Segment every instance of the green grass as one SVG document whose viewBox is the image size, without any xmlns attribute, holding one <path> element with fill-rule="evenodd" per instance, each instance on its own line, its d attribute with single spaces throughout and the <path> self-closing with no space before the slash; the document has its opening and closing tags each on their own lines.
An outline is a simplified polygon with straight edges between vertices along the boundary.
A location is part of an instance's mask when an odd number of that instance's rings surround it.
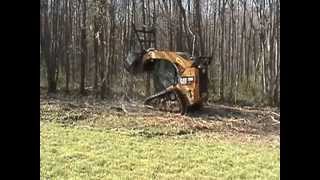
<svg viewBox="0 0 320 180">
<path fill-rule="evenodd" d="M 41 179 L 264 179 L 268 180 L 279 179 L 279 175 L 280 165 L 279 161 L 280 155 L 278 146 L 271 146 L 266 144 L 235 141 L 224 138 L 216 138 L 193 135 L 183 136 L 164 137 L 160 136 L 149 138 L 133 131 L 129 130 L 116 131 L 112 130 L 82 126 L 72 126 L 54 122 L 40 121 L 41 129 L 41 144 L 40 148 L 41 156 Z"/>
</svg>

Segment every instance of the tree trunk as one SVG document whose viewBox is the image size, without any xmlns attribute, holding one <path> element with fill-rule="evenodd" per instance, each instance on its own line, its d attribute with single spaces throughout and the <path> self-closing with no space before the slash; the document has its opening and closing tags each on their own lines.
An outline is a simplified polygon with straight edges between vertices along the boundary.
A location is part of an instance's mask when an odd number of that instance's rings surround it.
<svg viewBox="0 0 320 180">
<path fill-rule="evenodd" d="M 105 98 L 106 88 L 106 79 L 105 74 L 106 66 L 105 49 L 105 38 L 103 30 L 102 30 L 100 31 L 99 32 L 99 42 L 102 44 L 100 49 L 102 50 L 98 51 L 100 55 L 100 80 L 101 84 L 100 89 L 100 98 L 103 99 Z"/>
<path fill-rule="evenodd" d="M 65 46 L 66 50 L 65 57 L 65 75 L 66 79 L 65 90 L 68 94 L 69 90 L 69 86 L 70 76 L 70 58 L 70 44 L 72 29 L 71 7 L 70 3 L 71 2 L 67 3 L 68 1 L 66 0 L 65 2 L 65 6 L 67 14 L 66 13 L 65 20 L 65 29 L 66 27 L 65 34 Z"/>
<path fill-rule="evenodd" d="M 202 22 L 201 10 L 200 1 L 198 0 L 193 2 L 195 3 L 196 16 L 195 22 L 196 24 L 196 31 L 197 37 L 199 40 L 197 44 L 198 44 L 197 49 L 197 54 L 201 56 L 202 55 L 204 55 L 204 45 L 202 35 L 202 30 L 201 26 Z"/>
<path fill-rule="evenodd" d="M 221 72 L 220 77 L 221 75 L 220 86 L 220 100 L 223 101 L 224 101 L 224 79 L 225 81 L 224 72 L 224 42 L 225 34 L 224 36 L 225 26 L 225 0 L 222 0 L 222 7 L 221 24 L 221 36 L 220 53 L 220 58 Z"/>
<path fill-rule="evenodd" d="M 44 4 L 44 12 L 45 10 L 44 17 L 44 32 L 42 38 L 44 52 L 44 56 L 47 67 L 47 75 L 48 89 L 48 93 L 55 93 L 56 91 L 57 86 L 56 79 L 55 74 L 56 76 L 56 60 L 52 55 L 53 52 L 52 51 L 51 44 L 52 46 L 52 39 L 50 31 L 49 22 L 48 8 L 48 4 L 47 0 Z M 52 9 L 53 9 L 52 4 L 51 2 L 50 7 Z M 52 22 L 53 26 L 56 23 Z"/>
<path fill-rule="evenodd" d="M 85 73 L 87 57 L 87 50 L 86 33 L 86 10 L 87 12 L 86 4 L 86 0 L 82 0 L 83 9 L 81 10 L 83 11 L 82 18 L 81 38 L 81 55 L 80 76 L 80 94 L 84 95 L 85 93 L 85 79 L 86 75 Z"/>
<path fill-rule="evenodd" d="M 107 92 L 106 92 L 108 97 L 110 97 L 112 95 L 112 91 L 113 74 L 115 74 L 114 60 L 115 42 L 115 7 L 114 0 L 111 0 L 111 6 L 109 7 L 110 21 L 109 41 L 109 57 L 107 65 L 108 70 L 107 73 L 107 87 L 108 85 Z"/>
<path fill-rule="evenodd" d="M 94 90 L 97 91 L 98 87 L 98 44 L 97 37 L 98 39 L 97 35 L 98 31 L 97 16 L 95 14 L 94 18 L 94 22 L 93 29 L 94 27 L 93 34 L 94 42 L 93 46 L 94 50 Z"/>
<path fill-rule="evenodd" d="M 150 85 L 151 77 L 149 72 L 147 72 L 146 77 L 145 93 L 146 96 L 150 96 L 151 94 L 150 89 Z M 143 25 L 144 28 L 146 24 L 146 17 L 145 12 L 146 14 L 145 9 L 145 4 L 144 0 L 141 0 L 142 6 L 142 17 L 144 27 Z M 143 38 L 146 39 L 146 37 Z"/>
</svg>

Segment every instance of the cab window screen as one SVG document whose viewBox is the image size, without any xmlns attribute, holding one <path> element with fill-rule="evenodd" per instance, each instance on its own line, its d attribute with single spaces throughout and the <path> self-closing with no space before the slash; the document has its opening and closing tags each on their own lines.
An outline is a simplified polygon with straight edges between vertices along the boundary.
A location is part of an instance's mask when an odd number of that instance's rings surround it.
<svg viewBox="0 0 320 180">
<path fill-rule="evenodd" d="M 156 92 L 162 91 L 168 87 L 177 83 L 177 73 L 175 68 L 173 64 L 165 60 L 159 60 L 161 61 L 156 61 L 154 65 L 153 77 L 154 81 L 154 85 Z"/>
</svg>

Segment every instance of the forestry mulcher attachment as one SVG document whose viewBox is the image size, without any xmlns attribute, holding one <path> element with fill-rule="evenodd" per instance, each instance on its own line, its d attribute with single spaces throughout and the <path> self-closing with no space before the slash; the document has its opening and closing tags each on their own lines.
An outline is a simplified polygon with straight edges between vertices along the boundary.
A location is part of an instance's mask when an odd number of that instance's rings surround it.
<svg viewBox="0 0 320 180">
<path fill-rule="evenodd" d="M 207 101 L 208 95 L 208 76 L 207 71 L 211 58 L 209 57 L 193 57 L 185 52 L 176 52 L 164 50 L 160 50 L 153 48 L 149 48 L 153 42 L 155 45 L 155 29 L 143 27 L 143 29 L 136 29 L 134 25 L 133 26 L 134 33 L 138 40 L 141 48 L 137 51 L 132 51 L 132 47 L 125 61 L 125 67 L 130 73 L 134 74 L 146 72 L 152 73 L 153 77 L 154 87 L 156 93 L 146 98 L 145 104 L 164 111 L 185 114 L 188 110 L 200 108 L 204 102 Z M 139 36 L 139 33 L 142 33 L 143 37 Z M 151 34 L 153 37 L 149 38 Z M 145 48 L 147 44 L 148 49 Z"/>
</svg>

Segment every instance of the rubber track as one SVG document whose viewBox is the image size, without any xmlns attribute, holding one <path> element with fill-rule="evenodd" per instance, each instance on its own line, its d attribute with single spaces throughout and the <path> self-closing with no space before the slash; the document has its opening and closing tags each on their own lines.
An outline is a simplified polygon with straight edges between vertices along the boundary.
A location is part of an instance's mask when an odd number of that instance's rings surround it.
<svg viewBox="0 0 320 180">
<path fill-rule="evenodd" d="M 147 98 L 146 99 L 144 102 L 145 105 L 146 103 L 147 105 L 148 101 L 150 101 L 159 97 L 163 95 L 165 95 L 165 94 L 170 92 L 170 91 L 166 89 L 162 91 L 160 91 L 160 92 L 150 96 Z"/>
<path fill-rule="evenodd" d="M 164 89 L 166 90 L 160 91 L 160 92 L 150 96 L 147 98 L 146 99 L 144 102 L 144 104 L 146 104 L 152 100 L 160 97 L 167 94 L 168 93 L 169 93 L 176 90 L 168 89 L 170 90 Z M 180 106 L 182 109 L 180 113 L 183 114 L 185 113 L 186 109 L 185 104 L 181 96 L 181 93 L 180 93 L 176 91 L 175 93 L 180 97 L 176 97 L 180 99 L 180 100 L 177 101 L 180 103 Z"/>
</svg>

